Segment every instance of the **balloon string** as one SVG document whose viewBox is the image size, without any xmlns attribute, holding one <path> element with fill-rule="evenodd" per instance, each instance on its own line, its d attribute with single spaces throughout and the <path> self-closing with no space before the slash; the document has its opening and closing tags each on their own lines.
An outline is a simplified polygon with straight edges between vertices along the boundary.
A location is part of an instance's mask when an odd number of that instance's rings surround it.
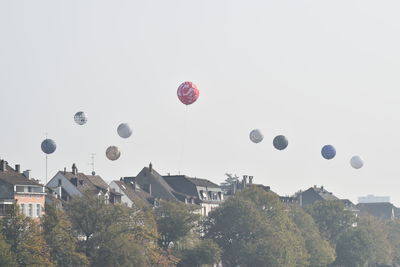
<svg viewBox="0 0 400 267">
<path fill-rule="evenodd" d="M 187 126 L 187 120 L 188 108 L 186 104 L 184 115 L 183 126 L 183 132 L 182 143 L 180 159 L 179 164 L 179 169 L 178 173 L 180 174 L 181 173 L 181 169 L 183 165 L 184 161 L 185 147 L 186 138 Z"/>
</svg>

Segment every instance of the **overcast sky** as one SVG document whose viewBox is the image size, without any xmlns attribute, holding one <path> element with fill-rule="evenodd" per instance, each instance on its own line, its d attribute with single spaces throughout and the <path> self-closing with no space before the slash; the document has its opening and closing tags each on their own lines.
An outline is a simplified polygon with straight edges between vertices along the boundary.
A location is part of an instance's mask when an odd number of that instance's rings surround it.
<svg viewBox="0 0 400 267">
<path fill-rule="evenodd" d="M 49 157 L 49 179 L 58 171 L 75 163 L 80 171 L 91 173 L 90 154 L 95 153 L 95 170 L 107 181 L 135 175 L 151 161 L 159 174 L 178 173 L 209 179 L 218 183 L 224 181 L 224 172 L 253 175 L 256 183 L 262 183 L 281 195 L 288 195 L 314 185 L 323 185 L 339 197 L 357 201 L 357 197 L 369 194 L 389 196 L 396 205 L 400 205 L 400 157 L 399 93 L 400 49 L 400 1 L 345 0 L 341 1 L 316 1 L 170 0 L 137 1 L 129 0 L 10 1 L 0 0 L 0 156 L 12 165 L 20 163 L 23 169 L 31 169 L 34 177 L 45 180 L 45 157 L 39 147 L 46 134 L 57 142 L 57 151 Z M 196 83 L 201 91 L 197 102 L 187 108 L 177 100 L 176 91 L 180 83 L 187 80 Z M 121 139 L 115 131 L 120 122 L 129 122 L 135 132 L 130 139 Z M 284 151 L 275 151 L 272 146 L 273 137 L 279 134 L 287 135 L 290 147 Z M 324 160 L 319 153 L 324 144 L 333 144 L 337 150 L 337 157 L 330 161 Z M 105 158 L 105 149 L 111 145 L 119 146 L 122 154 L 118 161 L 112 162 Z M 264 141 L 256 145 L 249 141 L 249 131 L 258 127 L 265 135 Z M 349 161 L 354 154 L 365 158 L 365 167 L 357 171 L 350 167 Z M 90 118 L 85 126 L 75 125 L 73 116 L 76 111 L 85 111 Z"/>
</svg>

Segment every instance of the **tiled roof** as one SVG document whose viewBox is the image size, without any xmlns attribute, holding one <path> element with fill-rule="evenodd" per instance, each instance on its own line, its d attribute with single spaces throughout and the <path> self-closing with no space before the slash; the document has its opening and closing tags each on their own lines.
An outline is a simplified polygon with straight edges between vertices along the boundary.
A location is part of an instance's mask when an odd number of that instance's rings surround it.
<svg viewBox="0 0 400 267">
<path fill-rule="evenodd" d="M 325 200 L 338 200 L 338 199 L 333 193 L 328 191 L 322 187 L 311 187 L 310 189 L 315 191 L 319 196 Z"/>
<path fill-rule="evenodd" d="M 26 178 L 23 174 L 16 172 L 14 169 L 7 165 L 6 170 L 4 171 L 0 171 L 0 180 L 6 183 L 13 185 L 31 185 L 42 186 L 41 184 L 34 180 Z"/>
<path fill-rule="evenodd" d="M 142 170 L 135 178 L 136 182 L 139 186 L 143 188 L 147 185 L 151 184 L 151 194 L 153 197 L 165 200 L 173 200 L 177 201 L 178 200 L 173 193 L 174 190 L 172 189 L 159 173 L 158 173 L 153 169 L 150 170 L 148 167 L 146 167 L 142 169 Z"/>
<path fill-rule="evenodd" d="M 150 200 L 152 199 L 151 195 L 141 189 L 137 187 L 133 188 L 134 185 L 130 183 L 126 183 L 122 181 L 114 181 L 125 195 L 133 202 L 137 205 L 138 203 L 148 205 Z"/>
<path fill-rule="evenodd" d="M 100 191 L 101 190 L 107 190 L 108 186 L 106 182 L 98 175 L 86 175 L 83 173 L 79 173 L 78 171 L 75 175 L 73 172 L 68 172 L 60 171 L 61 174 L 65 177 L 72 183 L 72 178 L 77 178 L 78 180 L 76 188 L 82 193 L 89 192 L 96 193 Z"/>
</svg>

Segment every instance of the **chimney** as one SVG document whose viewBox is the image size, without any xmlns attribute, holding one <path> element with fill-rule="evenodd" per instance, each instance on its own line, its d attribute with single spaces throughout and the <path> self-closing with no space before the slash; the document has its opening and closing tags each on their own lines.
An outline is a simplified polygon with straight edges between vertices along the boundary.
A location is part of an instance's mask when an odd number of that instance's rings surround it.
<svg viewBox="0 0 400 267">
<path fill-rule="evenodd" d="M 149 172 L 151 173 L 153 169 L 152 167 L 152 163 L 150 161 L 149 168 Z"/>
<path fill-rule="evenodd" d="M 72 168 L 72 172 L 75 176 L 78 172 L 78 170 L 75 164 L 76 163 L 73 163 Z"/>
<path fill-rule="evenodd" d="M 7 169 L 7 162 L 5 160 L 1 160 L 0 163 L 0 170 L 2 171 L 6 171 Z"/>
<path fill-rule="evenodd" d="M 24 176 L 28 179 L 30 179 L 30 170 L 25 170 L 23 173 Z"/>
<path fill-rule="evenodd" d="M 21 169 L 20 171 L 20 166 L 21 165 L 17 164 L 15 166 L 15 171 L 18 173 L 20 173 Z"/>
<path fill-rule="evenodd" d="M 236 180 L 233 184 L 233 195 L 235 195 L 237 190 L 237 182 Z"/>
<path fill-rule="evenodd" d="M 249 176 L 249 184 L 253 184 L 253 176 Z"/>
<path fill-rule="evenodd" d="M 145 191 L 151 195 L 152 195 L 151 184 L 144 184 L 144 189 L 143 187 L 144 191 Z"/>
<path fill-rule="evenodd" d="M 64 174 L 66 174 L 67 170 L 66 172 L 66 167 L 64 167 Z"/>
<path fill-rule="evenodd" d="M 248 176 L 247 175 L 243 175 L 243 180 L 246 187 L 247 181 Z"/>
</svg>

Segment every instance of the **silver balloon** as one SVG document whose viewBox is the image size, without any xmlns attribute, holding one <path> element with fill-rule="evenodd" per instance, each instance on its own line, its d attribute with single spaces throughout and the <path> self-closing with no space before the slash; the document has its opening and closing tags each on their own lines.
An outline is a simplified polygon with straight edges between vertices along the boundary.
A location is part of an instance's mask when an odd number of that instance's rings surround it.
<svg viewBox="0 0 400 267">
<path fill-rule="evenodd" d="M 107 148 L 106 153 L 106 157 L 110 160 L 114 161 L 118 159 L 119 158 L 121 154 L 118 148 L 119 147 L 113 146 L 111 146 Z"/>
<path fill-rule="evenodd" d="M 250 140 L 255 143 L 260 143 L 262 141 L 264 137 L 260 130 L 256 129 L 255 129 L 250 132 Z"/>
<path fill-rule="evenodd" d="M 78 112 L 74 115 L 74 120 L 78 125 L 82 125 L 86 124 L 88 119 L 86 114 L 84 112 L 80 111 Z"/>
<path fill-rule="evenodd" d="M 359 156 L 353 156 L 350 161 L 351 166 L 355 169 L 359 169 L 363 167 L 364 163 L 364 160 Z"/>
<path fill-rule="evenodd" d="M 55 152 L 56 148 L 56 144 L 54 140 L 50 139 L 45 139 L 41 144 L 41 150 L 46 154 L 51 154 Z"/>
<path fill-rule="evenodd" d="M 288 145 L 288 141 L 286 137 L 282 135 L 279 135 L 275 137 L 273 141 L 273 146 L 278 150 L 282 150 L 286 149 Z"/>
<path fill-rule="evenodd" d="M 117 131 L 118 135 L 123 138 L 129 138 L 132 134 L 132 129 L 129 124 L 125 123 L 122 123 L 118 126 Z"/>
</svg>

